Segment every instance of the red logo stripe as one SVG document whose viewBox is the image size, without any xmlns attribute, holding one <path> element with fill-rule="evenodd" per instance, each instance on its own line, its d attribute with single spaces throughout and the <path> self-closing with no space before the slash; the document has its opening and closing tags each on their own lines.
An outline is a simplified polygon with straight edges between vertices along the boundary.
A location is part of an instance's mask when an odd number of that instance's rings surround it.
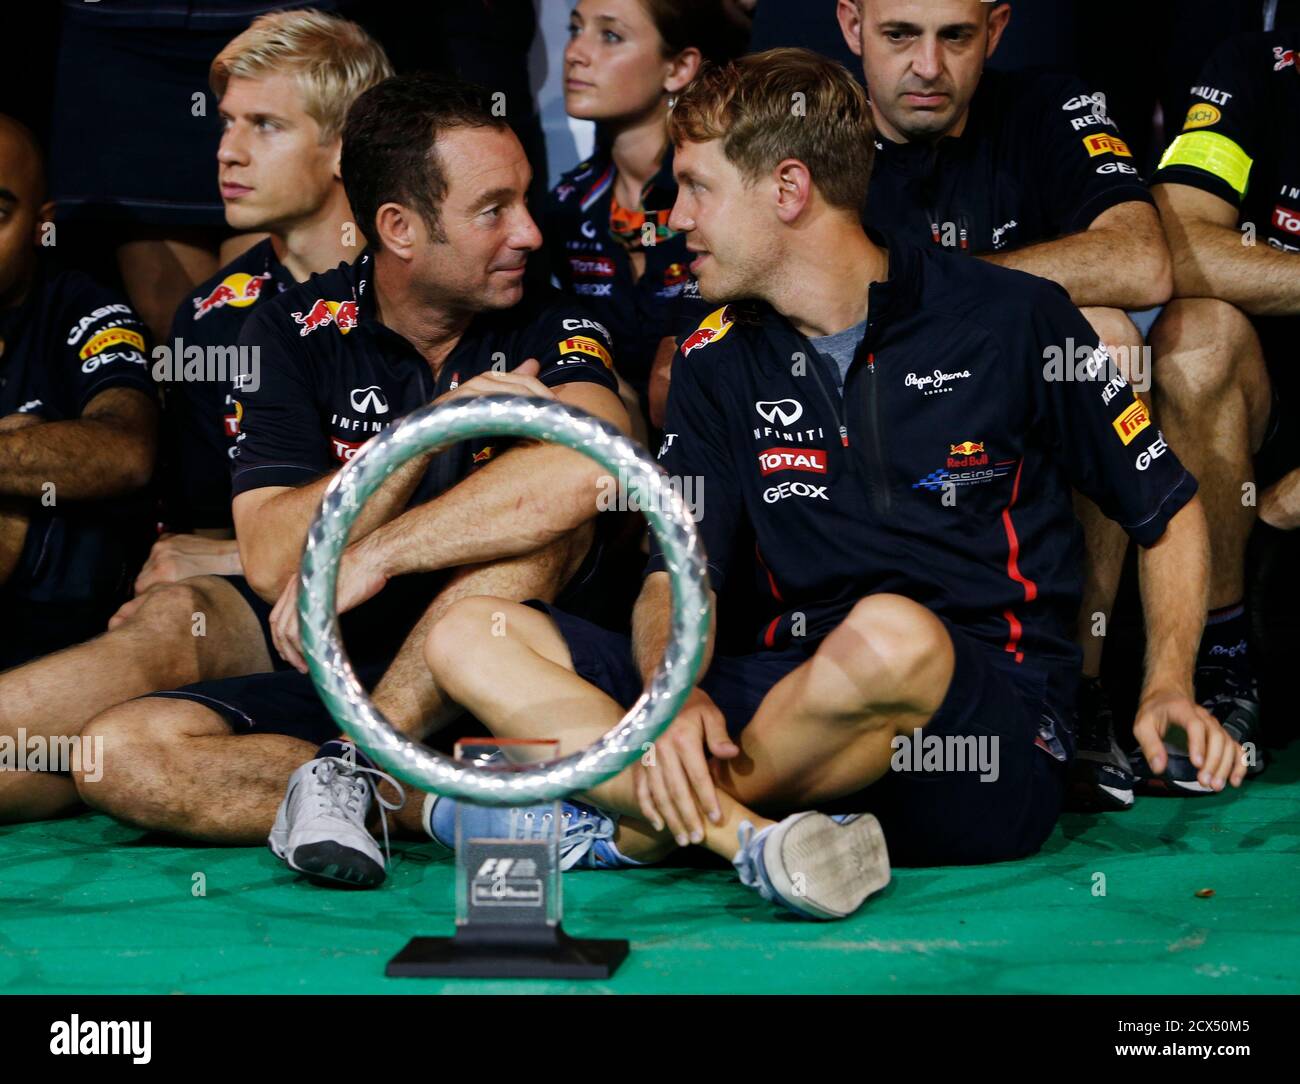
<svg viewBox="0 0 1300 1084">
<path fill-rule="evenodd" d="M 1037 596 L 1037 584 L 1022 574 L 1018 565 L 1018 560 L 1020 549 L 1018 537 L 1011 516 L 1011 511 L 1018 498 L 1019 487 L 1023 466 L 1023 457 L 1018 464 L 1011 497 L 1007 506 L 1003 509 L 1002 518 L 1008 544 L 1007 575 L 1014 581 L 1022 585 L 1026 602 L 1033 601 Z M 1023 653 L 1017 649 L 1022 632 L 1022 625 L 1009 608 L 1003 615 L 1009 623 L 1009 640 L 1005 650 L 1015 654 L 1017 663 L 1023 660 Z"/>
</svg>

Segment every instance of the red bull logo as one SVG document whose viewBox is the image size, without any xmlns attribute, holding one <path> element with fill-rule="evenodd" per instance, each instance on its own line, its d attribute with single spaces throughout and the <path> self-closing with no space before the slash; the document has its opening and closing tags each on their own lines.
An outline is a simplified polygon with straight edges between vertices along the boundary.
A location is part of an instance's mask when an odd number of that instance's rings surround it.
<svg viewBox="0 0 1300 1084">
<path fill-rule="evenodd" d="M 195 320 L 200 319 L 210 311 L 229 305 L 239 308 L 247 307 L 252 304 L 260 297 L 263 287 L 271 277 L 270 272 L 255 276 L 244 273 L 237 273 L 227 277 L 206 296 L 192 299 L 195 309 Z"/>
<path fill-rule="evenodd" d="M 340 302 L 318 299 L 306 313 L 300 312 L 291 313 L 294 320 L 301 326 L 300 337 L 305 336 L 321 327 L 334 323 L 340 332 L 344 334 L 357 326 L 358 321 L 357 302 L 353 300 Z"/>
<path fill-rule="evenodd" d="M 984 442 L 967 440 L 960 443 L 949 445 L 950 451 L 946 461 L 947 468 L 951 469 L 986 466 L 989 461 Z"/>
<path fill-rule="evenodd" d="M 726 335 L 733 323 L 729 307 L 723 307 L 715 311 L 705 318 L 701 325 L 684 340 L 681 347 L 683 356 L 688 356 L 690 352 L 720 339 Z"/>
</svg>

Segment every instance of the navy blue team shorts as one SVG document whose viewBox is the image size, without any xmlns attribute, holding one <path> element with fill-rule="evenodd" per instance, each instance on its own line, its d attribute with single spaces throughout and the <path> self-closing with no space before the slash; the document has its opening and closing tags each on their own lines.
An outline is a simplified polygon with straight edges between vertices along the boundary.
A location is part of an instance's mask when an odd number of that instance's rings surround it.
<svg viewBox="0 0 1300 1084">
<path fill-rule="evenodd" d="M 924 729 L 921 745 L 899 746 L 887 775 L 854 794 L 820 804 L 825 812 L 871 811 L 881 822 L 893 864 L 900 866 L 967 865 L 1018 859 L 1036 853 L 1050 835 L 1062 810 L 1070 710 L 1059 693 L 1049 693 L 1045 675 L 996 658 L 996 653 L 945 620 L 956 653 L 953 676 L 945 698 Z M 817 644 L 736 657 L 716 656 L 700 685 L 723 714 L 733 739 L 741 735 L 772 686 L 811 657 Z M 549 615 L 566 641 L 577 673 L 627 708 L 641 695 L 644 686 L 633 659 L 630 639 L 533 599 L 527 604 Z M 987 749 L 983 772 L 972 762 L 970 770 L 925 771 L 925 742 L 932 738 L 977 739 L 958 743 L 966 750 Z M 991 770 L 996 747 L 996 774 Z"/>
</svg>

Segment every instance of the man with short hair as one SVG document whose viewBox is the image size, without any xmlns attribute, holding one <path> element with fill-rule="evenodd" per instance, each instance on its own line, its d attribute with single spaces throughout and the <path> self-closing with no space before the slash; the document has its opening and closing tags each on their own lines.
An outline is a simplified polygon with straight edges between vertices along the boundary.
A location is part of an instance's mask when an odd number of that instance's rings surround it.
<svg viewBox="0 0 1300 1084">
<path fill-rule="evenodd" d="M 340 133 L 347 109 L 361 91 L 390 74 L 383 52 L 356 24 L 315 11 L 289 11 L 260 16 L 212 61 L 212 81 L 225 129 L 216 156 L 230 226 L 269 234 L 181 303 L 168 341 L 155 351 L 151 370 L 166 379 L 162 450 L 164 528 L 135 582 L 135 597 L 89 626 L 71 626 L 61 648 L 109 627 L 104 635 L 0 675 L 0 734 L 76 735 L 95 714 L 136 696 L 201 680 L 271 670 L 279 661 L 269 634 L 270 605 L 247 588 L 232 531 L 230 465 L 240 417 L 228 364 L 208 365 L 216 357 L 234 354 L 243 323 L 282 290 L 357 254 L 347 243 L 352 216 L 339 174 Z M 0 773 L 0 821 L 37 819 L 80 804 L 72 780 L 55 772 Z M 100 377 L 113 376 L 119 366 L 101 366 Z M 256 377 L 260 366 L 254 358 L 249 376 Z M 0 509 L 0 539 L 6 533 Z M 83 558 L 81 568 L 99 567 Z"/>
<path fill-rule="evenodd" d="M 679 193 L 671 222 L 686 233 L 702 294 L 722 306 L 683 342 L 671 389 L 661 463 L 676 480 L 703 486 L 700 531 L 715 595 L 747 554 L 757 554 L 762 614 L 750 624 L 749 655 L 706 657 L 707 672 L 653 753 L 585 796 L 604 821 L 567 851 L 603 845 L 606 857 L 642 863 L 694 842 L 734 861 L 743 882 L 801 914 L 827 919 L 848 914 L 883 883 L 876 837 L 881 826 L 896 865 L 997 862 L 1034 853 L 1052 831 L 1061 805 L 1080 652 L 1071 635 L 1081 587 L 1079 537 L 1069 487 L 1080 487 L 1139 543 L 1150 652 L 1135 732 L 1155 771 L 1164 768 L 1163 734 L 1184 728 L 1207 785 L 1240 784 L 1239 748 L 1191 697 L 1191 672 L 1205 583 L 1206 526 L 1190 477 L 1062 288 L 1043 279 L 958 257 L 932 244 L 865 232 L 858 217 L 873 157 L 871 108 L 859 85 L 838 66 L 804 50 L 773 50 L 703 74 L 680 97 L 670 118 Z M 425 655 L 440 686 L 500 737 L 557 737 L 566 755 L 602 734 L 637 697 L 662 656 L 672 622 L 667 561 L 657 551 L 649 562 L 630 641 L 547 605 L 474 598 L 452 608 L 430 637 Z M 1042 356 L 1071 337 L 1092 351 L 1069 381 L 1045 375 Z M 447 834 L 449 799 L 437 800 L 428 820 Z M 486 613 L 504 613 L 504 637 L 484 625 Z M 840 821 L 811 812 L 822 807 L 852 810 Z"/>
<path fill-rule="evenodd" d="M 1296 454 L 1296 413 L 1300 392 L 1294 376 L 1300 333 L 1300 30 L 1234 36 L 1214 54 L 1191 89 L 1191 103 L 1180 134 L 1170 143 L 1152 180 L 1175 261 L 1175 300 L 1166 306 L 1150 333 L 1156 357 L 1154 395 L 1164 423 L 1200 479 L 1209 514 L 1211 546 L 1210 606 L 1195 675 L 1199 698 L 1239 741 L 1251 743 L 1250 774 L 1264 769 L 1260 709 L 1245 596 L 1245 554 L 1253 529 L 1267 551 L 1269 537 L 1300 525 L 1300 475 Z M 1148 780 L 1148 785 L 1181 795 L 1205 790 L 1185 756 L 1176 755 L 1167 780 Z"/>
<path fill-rule="evenodd" d="M 1144 391 L 1151 377 L 1142 364 L 1143 337 L 1126 311 L 1145 310 L 1169 299 L 1171 265 L 1157 215 L 1130 150 L 1107 111 L 1105 96 L 1075 77 L 1041 72 L 1002 72 L 985 69 L 1014 13 L 1014 4 L 966 0 L 839 0 L 837 12 L 846 41 L 861 58 L 878 132 L 878 156 L 867 201 L 866 222 L 979 256 L 983 260 L 1048 278 L 1064 287 L 1127 377 Z M 1110 709 L 1099 680 L 1103 643 L 1097 618 L 1109 619 L 1127 546 L 1122 532 L 1081 494 L 1075 504 L 1087 538 L 1085 587 L 1076 632 L 1084 654 L 1078 757 L 1072 764 L 1071 803 L 1078 808 L 1123 809 L 1132 804 L 1134 781 L 1113 734 Z M 1086 345 L 1061 343 L 1061 349 L 1073 347 L 1086 358 Z"/>
<path fill-rule="evenodd" d="M 156 393 L 146 367 L 148 331 L 129 304 L 79 271 L 56 271 L 42 255 L 53 239 L 52 206 L 46 199 L 44 164 L 32 134 L 14 119 L 0 114 L 0 671 L 61 647 L 100 628 L 122 598 L 148 539 L 149 511 L 144 492 L 154 469 L 157 423 Z"/>
<path fill-rule="evenodd" d="M 555 291 L 525 297 L 524 264 L 542 240 L 524 204 L 532 173 L 518 139 L 493 111 L 486 91 L 430 74 L 389 78 L 357 99 L 344 129 L 341 166 L 348 197 L 369 247 L 361 258 L 286 291 L 248 319 L 239 343 L 261 350 L 261 382 L 238 393 L 242 415 L 233 482 L 236 532 L 247 580 L 265 601 L 277 600 L 270 620 L 277 647 L 298 669 L 197 684 L 136 700 L 98 716 L 85 732 L 104 738 L 103 779 L 78 781 L 84 801 L 132 823 L 203 840 L 251 844 L 265 839 L 287 865 L 323 882 L 374 886 L 385 878 L 384 858 L 366 826 L 379 772 L 342 742 L 302 663 L 296 624 L 297 570 L 306 534 L 333 474 L 374 435 L 417 408 L 468 396 L 513 393 L 573 404 L 626 429 L 629 420 L 616 395 L 607 331 Z M 340 569 L 337 598 L 346 646 L 381 711 L 405 733 L 418 738 L 453 717 L 420 657 L 426 630 L 456 599 L 478 594 L 566 599 L 571 606 L 594 587 L 599 555 L 592 523 L 598 510 L 597 466 L 585 456 L 561 447 L 495 438 L 465 442 L 416 458 L 394 472 L 357 517 Z"/>
</svg>

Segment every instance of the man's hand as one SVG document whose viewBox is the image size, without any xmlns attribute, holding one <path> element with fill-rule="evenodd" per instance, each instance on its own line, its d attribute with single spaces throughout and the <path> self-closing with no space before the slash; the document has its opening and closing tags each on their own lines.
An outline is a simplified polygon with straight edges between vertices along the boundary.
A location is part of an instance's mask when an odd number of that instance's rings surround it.
<svg viewBox="0 0 1300 1084">
<path fill-rule="evenodd" d="M 540 368 L 539 362 L 531 357 L 515 369 L 508 372 L 489 371 L 476 376 L 434 400 L 439 405 L 461 398 L 495 395 L 520 395 L 554 399 L 554 393 L 536 378 Z"/>
<path fill-rule="evenodd" d="M 646 818 L 657 831 L 662 831 L 666 824 L 680 846 L 701 842 L 704 837 L 703 814 L 716 823 L 722 819 L 705 749 L 716 758 L 728 759 L 738 756 L 741 750 L 728 737 L 724 716 L 706 693 L 696 687 L 665 733 L 655 743 L 649 758 L 644 758 L 634 769 L 634 784 L 639 805 Z"/>
<path fill-rule="evenodd" d="M 1198 770 L 1198 782 L 1220 792 L 1228 781 L 1234 787 L 1240 787 L 1247 771 L 1242 747 L 1232 739 L 1213 716 L 1183 692 L 1154 690 L 1143 695 L 1134 727 L 1134 734 L 1152 772 L 1159 776 L 1166 769 L 1167 757 L 1163 742 L 1170 725 L 1186 730 L 1188 754 Z"/>
<path fill-rule="evenodd" d="M 160 584 L 173 583 L 193 576 L 210 575 L 242 575 L 237 542 L 232 539 L 213 539 L 185 533 L 178 534 L 168 533 L 160 536 L 151 549 L 149 556 L 135 582 L 134 593 L 139 596 L 152 587 Z"/>
<path fill-rule="evenodd" d="M 345 550 L 339 565 L 336 598 L 337 613 L 342 614 L 355 608 L 379 593 L 388 582 L 388 574 L 377 561 L 373 548 L 363 541 Z M 271 613 L 270 626 L 274 645 L 283 659 L 302 673 L 308 672 L 302 652 L 298 616 L 298 599 L 299 579 L 296 574 L 289 578 Z"/>
</svg>

